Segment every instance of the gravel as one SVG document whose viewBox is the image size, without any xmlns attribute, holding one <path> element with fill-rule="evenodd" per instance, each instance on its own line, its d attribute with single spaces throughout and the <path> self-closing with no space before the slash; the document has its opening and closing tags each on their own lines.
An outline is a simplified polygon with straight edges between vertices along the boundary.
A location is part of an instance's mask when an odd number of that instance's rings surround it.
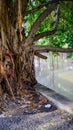
<svg viewBox="0 0 73 130">
<path fill-rule="evenodd" d="M 0 117 L 0 130 L 73 130 L 73 116 L 68 113 L 58 110 L 57 110 L 50 112 L 46 112 L 34 114 L 26 114 L 25 116 L 25 114 L 17 116 L 7 117 Z"/>
</svg>

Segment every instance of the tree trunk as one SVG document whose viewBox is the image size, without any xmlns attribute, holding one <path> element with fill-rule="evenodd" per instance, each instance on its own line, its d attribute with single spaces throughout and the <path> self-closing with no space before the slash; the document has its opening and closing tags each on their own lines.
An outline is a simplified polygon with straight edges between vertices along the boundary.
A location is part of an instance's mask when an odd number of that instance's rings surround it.
<svg viewBox="0 0 73 130">
<path fill-rule="evenodd" d="M 31 89 L 36 82 L 35 78 L 34 63 L 34 55 L 33 50 L 29 49 L 30 50 L 26 49 L 24 50 L 20 53 L 14 54 L 9 50 L 2 46 L 2 52 L 0 49 L 0 53 L 2 53 L 2 55 L 0 57 L 1 60 L 0 61 L 1 62 L 0 67 L 1 68 L 0 73 L 1 77 L 0 77 L 2 88 L 5 89 L 3 90 L 8 92 L 12 95 L 14 94 L 16 95 L 21 92 L 20 91 L 21 89 L 21 91 L 26 88 L 29 89 L 29 88 Z M 10 85 L 13 92 L 13 94 L 12 94 L 10 89 L 9 86 Z M 5 86 L 6 83 L 6 88 Z M 2 64 L 2 68 L 1 66 Z"/>
<path fill-rule="evenodd" d="M 13 27 L 13 20 L 11 24 L 11 20 L 8 14 L 7 6 L 5 0 L 1 0 L 0 3 L 0 87 L 1 87 L 0 91 L 9 93 L 11 95 L 14 97 L 16 95 L 21 95 L 21 91 L 22 91 L 26 88 L 32 88 L 33 86 L 36 82 L 35 78 L 34 63 L 34 54 L 32 48 L 31 50 L 31 45 L 29 48 L 28 46 L 25 48 L 23 47 L 25 43 L 24 37 L 22 41 L 21 39 L 21 35 L 23 38 L 23 35 L 21 34 L 21 25 L 20 28 L 19 36 L 17 33 L 17 29 Z M 17 17 L 16 19 L 18 19 Z M 19 18 L 19 15 L 18 16 Z"/>
</svg>

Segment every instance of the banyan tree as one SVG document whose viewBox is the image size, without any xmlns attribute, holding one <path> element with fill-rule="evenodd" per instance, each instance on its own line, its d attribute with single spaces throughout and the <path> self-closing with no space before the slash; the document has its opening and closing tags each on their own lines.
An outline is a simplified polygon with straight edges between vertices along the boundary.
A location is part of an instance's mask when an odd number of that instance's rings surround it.
<svg viewBox="0 0 73 130">
<path fill-rule="evenodd" d="M 57 32 L 59 22 L 59 18 L 61 11 L 61 5 L 65 0 L 45 0 L 43 3 L 43 0 L 37 0 L 39 1 L 33 0 L 0 0 L 0 90 L 2 93 L 5 92 L 9 94 L 14 98 L 15 95 L 21 95 L 21 91 L 26 87 L 29 88 L 27 87 L 33 88 L 34 84 L 37 82 L 35 78 L 34 61 L 34 55 L 38 56 L 38 57 L 46 59 L 46 57 L 40 53 L 43 52 L 47 52 L 51 51 L 56 52 L 73 52 L 73 49 L 57 48 L 56 48 L 52 46 L 39 46 L 36 44 L 38 40 L 43 38 L 44 37 L 48 36 L 53 35 Z M 38 30 L 41 24 L 48 16 L 52 15 L 54 22 L 53 26 L 49 29 L 50 28 L 47 28 L 49 23 L 47 21 L 46 26 L 47 30 L 38 32 Z M 40 12 L 37 18 L 34 21 L 34 17 L 30 23 L 30 25 L 31 27 L 27 35 L 26 32 L 26 26 L 25 24 L 27 19 L 26 19 L 28 15 L 34 14 L 38 11 L 40 11 Z M 31 4 L 34 3 L 34 6 Z"/>
</svg>

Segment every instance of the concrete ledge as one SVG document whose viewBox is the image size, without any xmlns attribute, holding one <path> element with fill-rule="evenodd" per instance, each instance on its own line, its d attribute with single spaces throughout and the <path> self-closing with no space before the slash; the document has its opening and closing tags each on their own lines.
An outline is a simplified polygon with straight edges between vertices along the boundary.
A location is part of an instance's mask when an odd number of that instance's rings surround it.
<svg viewBox="0 0 73 130">
<path fill-rule="evenodd" d="M 73 101 L 68 99 L 67 98 L 63 96 L 48 88 L 47 87 L 40 84 L 36 84 L 35 86 L 36 90 L 37 90 L 46 97 L 48 98 L 46 99 L 50 99 L 48 100 L 55 104 L 56 107 L 57 105 L 57 109 L 58 108 L 65 111 L 70 113 L 73 114 Z"/>
</svg>

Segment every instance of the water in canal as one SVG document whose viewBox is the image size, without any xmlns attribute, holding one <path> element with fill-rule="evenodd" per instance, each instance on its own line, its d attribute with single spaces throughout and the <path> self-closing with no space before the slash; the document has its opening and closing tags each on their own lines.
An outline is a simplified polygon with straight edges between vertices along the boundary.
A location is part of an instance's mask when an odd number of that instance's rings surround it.
<svg viewBox="0 0 73 130">
<path fill-rule="evenodd" d="M 67 59 L 67 54 L 62 53 L 60 54 L 58 55 L 60 56 L 53 56 L 51 53 L 49 54 L 48 55 L 46 53 L 43 55 L 47 55 L 47 56 L 48 57 L 47 60 L 45 60 L 35 57 L 35 61 L 34 59 L 35 65 L 35 73 L 37 81 L 45 86 L 54 90 L 62 95 L 67 97 L 68 98 L 73 100 L 73 60 L 68 58 Z"/>
</svg>

